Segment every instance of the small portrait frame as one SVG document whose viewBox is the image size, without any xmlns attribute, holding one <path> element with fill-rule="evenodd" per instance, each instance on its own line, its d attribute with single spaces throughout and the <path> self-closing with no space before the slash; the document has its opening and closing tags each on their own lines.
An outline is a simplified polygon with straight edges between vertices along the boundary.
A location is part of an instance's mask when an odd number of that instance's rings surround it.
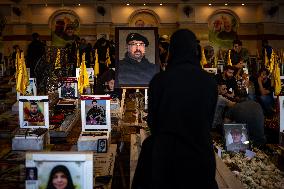
<svg viewBox="0 0 284 189">
<path fill-rule="evenodd" d="M 233 124 L 224 124 L 224 137 L 225 147 L 226 151 L 234 152 L 238 152 L 243 151 L 250 150 L 250 145 L 248 132 L 247 125 L 245 124 L 235 123 Z"/>
<path fill-rule="evenodd" d="M 27 86 L 26 93 L 24 96 L 37 96 L 36 80 L 36 78 L 29 78 L 29 86 Z M 17 100 L 19 100 L 19 96 L 21 96 L 23 95 L 19 93 L 21 92 L 17 92 Z"/>
<path fill-rule="evenodd" d="M 55 174 L 60 172 L 65 175 L 67 182 L 67 188 L 72 185 L 76 188 L 93 189 L 93 152 L 26 152 L 26 168 L 37 168 L 37 180 L 32 182 L 30 180 L 26 180 L 26 189 L 43 188 L 49 188 L 46 186 L 54 185 L 56 184 L 53 178 Z"/>
<path fill-rule="evenodd" d="M 116 64 L 115 68 L 116 72 L 115 81 L 115 87 L 127 88 L 131 88 L 148 87 L 149 82 L 155 74 L 159 72 L 160 68 L 159 63 L 158 40 L 158 31 L 157 27 L 115 27 L 116 54 Z M 134 73 L 133 70 L 137 70 Z M 135 51 L 135 47 L 137 48 Z"/>
<path fill-rule="evenodd" d="M 76 77 L 66 77 L 68 78 L 64 78 L 63 84 L 62 86 L 58 88 L 59 98 L 70 98 L 75 99 L 73 98 L 78 98 L 78 82 Z"/>
<path fill-rule="evenodd" d="M 109 131 L 110 133 L 111 128 L 110 107 L 110 103 L 111 97 L 108 95 L 82 95 L 81 98 L 81 110 L 82 128 L 82 132 L 91 131 Z"/>
<path fill-rule="evenodd" d="M 86 68 L 89 79 L 89 83 L 92 84 L 94 84 L 94 76 L 95 78 L 94 73 L 94 69 L 92 68 Z M 76 78 L 78 79 L 80 75 L 80 68 L 76 68 Z"/>
<path fill-rule="evenodd" d="M 20 96 L 19 99 L 19 116 L 20 128 L 44 128 L 48 129 L 49 127 L 49 107 L 48 96 Z"/>
<path fill-rule="evenodd" d="M 98 139 L 97 142 L 97 153 L 107 153 L 108 144 L 107 141 L 108 143 L 107 139 Z"/>
<path fill-rule="evenodd" d="M 280 114 L 280 128 L 279 133 L 284 133 L 284 96 L 279 96 Z M 283 140 L 284 142 L 284 137 Z"/>
<path fill-rule="evenodd" d="M 26 167 L 26 180 L 38 180 L 38 176 L 37 169 L 36 167 Z"/>
</svg>

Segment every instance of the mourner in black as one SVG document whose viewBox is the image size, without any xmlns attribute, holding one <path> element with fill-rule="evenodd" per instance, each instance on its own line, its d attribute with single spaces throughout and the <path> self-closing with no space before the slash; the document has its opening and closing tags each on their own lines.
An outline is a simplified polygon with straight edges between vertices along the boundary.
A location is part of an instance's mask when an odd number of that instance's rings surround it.
<svg viewBox="0 0 284 189">
<path fill-rule="evenodd" d="M 168 64 L 166 70 L 155 75 L 151 81 L 149 86 L 148 123 L 152 135 L 145 139 L 142 147 L 133 181 L 132 188 L 155 189 L 168 188 L 183 189 L 188 188 L 213 189 L 218 188 L 215 178 L 215 171 L 216 167 L 215 158 L 210 132 L 213 121 L 216 103 L 218 95 L 216 81 L 205 71 L 200 66 L 200 60 L 197 56 L 197 44 L 195 34 L 186 29 L 180 29 L 172 35 L 170 43 Z M 184 87 L 186 83 L 188 87 Z"/>
<path fill-rule="evenodd" d="M 125 57 L 124 59 L 119 61 L 118 70 L 117 75 L 118 73 L 118 84 L 121 86 L 147 86 L 152 78 L 159 70 L 159 66 L 153 63 L 150 63 L 148 59 L 146 57 L 145 59 L 146 48 L 149 44 L 149 43 L 148 39 L 140 34 L 136 33 L 129 33 L 126 39 L 127 48 L 127 52 L 125 53 Z"/>
</svg>

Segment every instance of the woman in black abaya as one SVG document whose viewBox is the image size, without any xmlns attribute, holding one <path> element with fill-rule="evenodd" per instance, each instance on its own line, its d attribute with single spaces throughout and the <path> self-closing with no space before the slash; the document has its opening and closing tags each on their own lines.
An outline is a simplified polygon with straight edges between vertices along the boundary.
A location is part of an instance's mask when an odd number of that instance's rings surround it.
<svg viewBox="0 0 284 189">
<path fill-rule="evenodd" d="M 167 188 L 184 189 L 213 189 L 218 188 L 215 178 L 215 170 L 216 168 L 212 142 L 210 134 L 210 129 L 212 125 L 217 98 L 217 86 L 215 80 L 206 72 L 200 67 L 200 60 L 197 55 L 197 46 L 195 34 L 185 28 L 177 31 L 172 35 L 170 43 L 168 65 L 165 72 L 157 73 L 151 81 L 149 87 L 149 105 L 148 124 L 151 130 L 152 135 L 145 140 L 142 147 L 132 185 L 132 189 L 163 189 Z"/>
</svg>

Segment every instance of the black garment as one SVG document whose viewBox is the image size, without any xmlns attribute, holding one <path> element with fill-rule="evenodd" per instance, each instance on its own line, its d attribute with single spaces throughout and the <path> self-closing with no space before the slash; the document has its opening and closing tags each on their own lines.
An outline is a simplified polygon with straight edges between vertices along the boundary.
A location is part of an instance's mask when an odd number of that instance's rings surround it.
<svg viewBox="0 0 284 189">
<path fill-rule="evenodd" d="M 155 189 L 173 188 L 178 189 L 192 188 L 213 189 L 218 188 L 215 178 L 215 158 L 210 133 L 210 129 L 212 125 L 217 98 L 217 88 L 215 80 L 208 73 L 201 69 L 199 62 L 199 58 L 196 57 L 196 39 L 193 33 L 188 30 L 180 30 L 173 34 L 171 39 L 169 63 L 165 72 L 160 72 L 150 81 L 149 93 L 148 124 L 151 130 L 152 136 L 143 145 L 133 181 L 132 188 Z"/>
<path fill-rule="evenodd" d="M 237 88 L 237 82 L 235 78 L 233 77 L 229 79 L 224 79 L 222 73 L 217 74 L 215 75 L 215 79 L 217 82 L 218 83 L 225 83 L 227 87 L 228 90 L 232 89 L 234 92 Z"/>
<path fill-rule="evenodd" d="M 44 55 L 45 51 L 45 45 L 39 40 L 33 40 L 29 45 L 27 51 L 27 67 L 30 68 L 30 77 L 32 78 L 36 77 L 35 69 L 36 65 L 40 58 Z M 38 72 L 37 74 L 39 74 Z"/>
<path fill-rule="evenodd" d="M 226 117 L 237 123 L 243 123 L 247 124 L 248 131 L 249 135 L 249 139 L 253 141 L 254 144 L 261 145 L 265 144 L 266 140 L 264 133 L 264 116 L 263 111 L 259 103 L 256 102 L 252 100 L 247 100 L 239 103 L 238 103 L 234 106 L 226 113 L 225 117 Z"/>
<path fill-rule="evenodd" d="M 232 49 L 230 55 L 231 61 L 233 66 L 239 63 L 242 58 L 242 56 L 240 52 L 239 53 L 236 51 Z"/>
<path fill-rule="evenodd" d="M 116 80 L 120 86 L 148 86 L 150 81 L 153 77 L 159 70 L 159 66 L 155 64 L 151 63 L 145 57 L 140 61 L 142 62 L 136 62 L 138 61 L 132 59 L 127 56 L 124 59 L 119 61 L 118 69 L 117 74 L 118 81 Z"/>
<path fill-rule="evenodd" d="M 272 94 L 273 88 L 271 85 L 271 80 L 270 78 L 266 78 L 268 79 L 262 84 L 264 89 L 269 90 L 270 92 L 270 94 Z M 256 80 L 254 84 L 255 88 L 255 94 L 257 97 L 261 96 L 261 93 L 259 87 L 258 80 L 256 77 Z"/>
</svg>

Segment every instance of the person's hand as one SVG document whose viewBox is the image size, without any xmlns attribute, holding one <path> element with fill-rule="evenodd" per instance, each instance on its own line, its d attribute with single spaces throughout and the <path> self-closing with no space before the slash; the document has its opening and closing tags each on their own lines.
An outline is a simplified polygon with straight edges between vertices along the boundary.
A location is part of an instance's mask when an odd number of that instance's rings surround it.
<svg viewBox="0 0 284 189">
<path fill-rule="evenodd" d="M 239 69 L 240 69 L 244 67 L 245 65 L 242 61 L 238 63 L 234 66 Z"/>
<path fill-rule="evenodd" d="M 263 78 L 264 77 L 260 76 L 258 78 L 258 83 L 261 84 L 262 84 Z"/>
</svg>

